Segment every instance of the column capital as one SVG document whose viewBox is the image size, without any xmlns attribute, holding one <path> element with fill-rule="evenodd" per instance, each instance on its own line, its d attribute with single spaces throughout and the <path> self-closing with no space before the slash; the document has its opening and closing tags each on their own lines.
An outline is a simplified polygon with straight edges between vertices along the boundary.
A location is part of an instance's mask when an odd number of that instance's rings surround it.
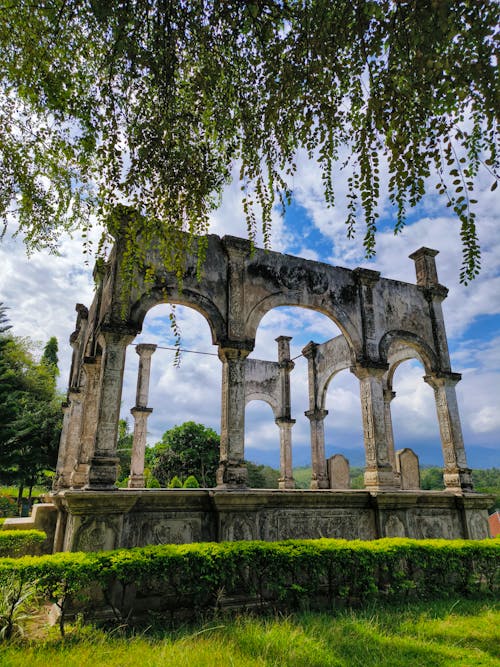
<svg viewBox="0 0 500 667">
<path fill-rule="evenodd" d="M 360 380 L 370 377 L 374 377 L 381 380 L 384 375 L 389 369 L 389 364 L 384 362 L 370 361 L 361 361 L 350 367 L 350 371 Z"/>
<path fill-rule="evenodd" d="M 435 390 L 442 386 L 449 386 L 453 387 L 461 380 L 462 376 L 460 373 L 448 372 L 437 372 L 439 373 L 429 374 L 424 376 L 424 381 L 431 386 Z"/>
<path fill-rule="evenodd" d="M 285 417 L 278 417 L 274 419 L 277 426 L 287 425 L 293 426 L 296 422 L 296 420 L 291 418 Z"/>
<path fill-rule="evenodd" d="M 148 416 L 153 412 L 153 408 L 146 407 L 140 406 L 133 406 L 130 411 L 131 413 L 134 417 L 144 415 Z"/>
<path fill-rule="evenodd" d="M 121 327 L 103 326 L 99 333 L 99 337 L 102 337 L 107 347 L 109 344 L 119 344 L 124 347 L 128 346 L 134 339 L 138 332 L 126 326 Z"/>
<path fill-rule="evenodd" d="M 319 344 L 312 341 L 310 341 L 301 351 L 303 356 L 308 359 L 312 359 L 315 355 Z"/>
<path fill-rule="evenodd" d="M 234 361 L 243 360 L 247 358 L 253 348 L 249 349 L 244 345 L 240 346 L 236 343 L 232 344 L 228 344 L 220 345 L 218 351 L 218 356 L 221 361 Z"/>
<path fill-rule="evenodd" d="M 141 343 L 135 346 L 135 350 L 137 354 L 141 357 L 145 357 L 146 358 L 151 357 L 157 348 L 156 344 Z"/>
<path fill-rule="evenodd" d="M 312 409 L 314 410 L 309 410 L 304 412 L 305 416 L 310 420 L 321 421 L 328 415 L 328 410 L 322 409 Z"/>
</svg>

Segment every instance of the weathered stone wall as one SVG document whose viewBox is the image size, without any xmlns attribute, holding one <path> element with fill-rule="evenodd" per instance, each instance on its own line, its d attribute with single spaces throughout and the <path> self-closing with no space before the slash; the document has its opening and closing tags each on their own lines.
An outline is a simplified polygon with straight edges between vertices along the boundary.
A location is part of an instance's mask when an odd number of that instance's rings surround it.
<svg viewBox="0 0 500 667">
<path fill-rule="evenodd" d="M 250 490 L 246 491 L 129 489 L 112 492 L 67 491 L 54 497 L 60 516 L 55 550 L 74 551 L 92 551 L 167 543 L 187 543 L 203 541 L 314 539 L 321 537 L 368 540 L 384 537 L 438 538 L 451 539 L 482 539 L 488 537 L 487 508 L 491 498 L 474 494 L 462 495 L 438 492 L 411 492 L 377 493 L 360 490 L 330 491 L 298 490 Z"/>
</svg>

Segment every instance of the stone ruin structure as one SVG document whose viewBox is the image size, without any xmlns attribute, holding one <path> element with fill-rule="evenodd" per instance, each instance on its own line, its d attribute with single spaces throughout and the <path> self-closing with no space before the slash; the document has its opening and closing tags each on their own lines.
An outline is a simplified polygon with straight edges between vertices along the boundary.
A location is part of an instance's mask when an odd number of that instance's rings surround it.
<svg viewBox="0 0 500 667">
<path fill-rule="evenodd" d="M 206 259 L 202 278 L 197 278 L 196 253 L 188 258 L 181 292 L 176 276 L 165 270 L 156 249 L 150 248 L 145 263 L 156 270 L 153 286 L 138 269 L 135 286 L 123 305 L 121 267 L 124 245 L 119 235 L 107 262 L 95 269 L 96 293 L 90 309 L 78 304 L 76 327 L 70 339 L 73 355 L 55 483 L 51 499 L 58 511 L 53 550 L 96 550 L 160 543 L 223 540 L 333 537 L 369 539 L 387 536 L 466 538 L 479 539 L 488 536 L 487 517 L 488 497 L 473 493 L 470 469 L 467 465 L 455 391 L 460 375 L 451 370 L 441 304 L 448 290 L 438 283 L 434 250 L 422 247 L 410 256 L 416 264 L 416 285 L 382 278 L 378 271 L 362 268 L 352 270 L 259 249 L 252 250 L 249 241 L 233 237 L 207 237 Z M 134 349 L 140 358 L 134 419 L 134 440 L 129 489 L 117 489 L 117 433 L 126 350 L 140 331 L 149 308 L 166 301 L 195 308 L 207 320 L 222 366 L 220 461 L 216 489 L 144 489 L 144 455 L 147 429 L 149 373 L 155 346 L 141 344 Z M 343 334 L 322 344 L 311 342 L 302 351 L 308 362 L 309 408 L 306 413 L 311 428 L 312 489 L 294 490 L 291 453 L 290 374 L 293 368 L 288 337 L 279 336 L 277 362 L 247 358 L 253 349 L 257 329 L 264 314 L 279 306 L 301 306 L 321 312 L 333 320 Z M 410 449 L 395 453 L 391 420 L 392 380 L 397 365 L 410 358 L 419 359 L 425 370 L 425 380 L 434 390 L 443 453 L 445 492 L 426 492 L 419 490 Z M 366 462 L 364 491 L 348 489 L 348 461 L 325 461 L 324 427 L 326 389 L 333 375 L 347 368 L 359 379 Z M 244 455 L 245 403 L 257 399 L 270 403 L 280 435 L 281 475 L 279 490 L 248 489 Z"/>
</svg>

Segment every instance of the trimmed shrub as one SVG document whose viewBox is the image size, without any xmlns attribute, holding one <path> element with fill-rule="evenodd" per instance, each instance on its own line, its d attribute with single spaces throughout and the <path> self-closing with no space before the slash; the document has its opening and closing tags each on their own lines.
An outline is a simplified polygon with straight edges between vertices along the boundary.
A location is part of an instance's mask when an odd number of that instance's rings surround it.
<svg viewBox="0 0 500 667">
<path fill-rule="evenodd" d="M 183 485 L 183 488 L 200 488 L 198 481 L 194 475 L 189 475 L 191 476 L 188 476 Z"/>
<path fill-rule="evenodd" d="M 0 530 L 0 557 L 6 557 L 17 558 L 28 555 L 39 554 L 41 547 L 47 536 L 43 531 L 35 530 Z"/>
<path fill-rule="evenodd" d="M 168 488 L 182 488 L 182 483 L 178 476 L 176 474 L 170 481 L 168 485 Z"/>
<path fill-rule="evenodd" d="M 357 605 L 376 599 L 395 601 L 495 595 L 500 591 L 500 543 L 494 540 L 470 541 L 387 539 L 369 542 L 322 539 L 278 542 L 235 542 L 153 546 L 96 553 L 61 553 L 50 556 L 0 559 L 0 582 L 14 572 L 21 581 L 34 584 L 45 599 L 57 602 L 62 609 L 61 626 L 68 603 L 91 616 L 104 604 L 111 607 L 119 621 L 152 608 L 179 620 L 227 604 L 245 607 L 278 609 L 286 613 L 300 608 L 323 609 L 339 605 Z"/>
</svg>

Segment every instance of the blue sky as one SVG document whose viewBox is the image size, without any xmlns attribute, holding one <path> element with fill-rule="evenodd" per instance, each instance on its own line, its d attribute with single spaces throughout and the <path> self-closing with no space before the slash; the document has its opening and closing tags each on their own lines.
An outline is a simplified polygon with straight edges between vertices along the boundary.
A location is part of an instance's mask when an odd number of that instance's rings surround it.
<svg viewBox="0 0 500 667">
<path fill-rule="evenodd" d="M 401 235 L 395 237 L 391 231 L 392 213 L 388 200 L 382 198 L 380 232 L 377 238 L 377 256 L 369 261 L 364 258 L 361 227 L 355 240 L 345 238 L 345 198 L 347 173 L 336 174 L 338 196 L 336 209 L 328 209 L 323 202 L 321 178 L 316 164 L 299 155 L 297 175 L 294 180 L 294 202 L 283 220 L 276 210 L 272 233 L 272 249 L 351 268 L 364 265 L 382 272 L 383 277 L 415 282 L 414 265 L 407 255 L 424 245 L 440 250 L 436 260 L 440 282 L 451 289 L 443 307 L 454 371 L 464 374 L 457 390 L 467 455 L 471 467 L 500 466 L 500 194 L 489 190 L 490 179 L 479 180 L 477 213 L 483 256 L 481 275 L 467 287 L 458 284 L 461 259 L 458 223 L 437 196 L 430 193 L 410 216 L 410 222 Z M 61 389 L 66 387 L 71 353 L 68 338 L 74 327 L 76 301 L 89 305 L 92 298 L 91 266 L 85 265 L 79 238 L 62 237 L 59 258 L 42 251 L 27 259 L 21 241 L 8 235 L 0 243 L 0 299 L 6 306 L 16 334 L 44 343 L 54 334 L 60 345 Z M 180 368 L 172 367 L 173 353 L 159 348 L 153 356 L 150 397 L 149 444 L 155 443 L 166 429 L 189 419 L 200 422 L 219 431 L 221 371 L 217 356 L 184 354 Z M 423 369 L 415 362 L 406 362 L 397 369 L 394 385 L 396 396 L 392 404 L 396 448 L 413 447 L 423 464 L 443 465 L 432 390 L 422 381 Z M 331 380 L 327 400 L 328 415 L 325 421 L 327 455 L 342 452 L 356 466 L 364 460 L 358 387 L 356 379 L 347 370 Z M 276 360 L 277 349 L 274 339 L 280 335 L 291 335 L 292 356 L 297 356 L 308 341 L 322 342 L 339 333 L 335 324 L 326 317 L 308 310 L 279 308 L 267 314 L 258 330 L 254 358 Z M 278 431 L 269 406 L 255 401 L 246 408 L 246 458 L 277 466 L 279 455 Z M 303 413 L 307 408 L 307 383 L 305 359 L 298 357 L 292 376 L 292 415 L 297 421 L 292 433 L 294 465 L 306 465 L 310 462 L 309 425 Z M 239 184 L 228 185 L 221 207 L 212 216 L 211 233 L 246 236 Z M 205 319 L 193 310 L 176 307 L 184 348 L 215 353 Z M 134 342 L 152 342 L 164 347 L 172 345 L 167 306 L 159 306 L 149 311 L 142 334 Z M 121 413 L 128 418 L 134 402 L 138 358 L 131 345 L 127 357 Z M 431 179 L 428 192 L 434 192 Z"/>
</svg>

